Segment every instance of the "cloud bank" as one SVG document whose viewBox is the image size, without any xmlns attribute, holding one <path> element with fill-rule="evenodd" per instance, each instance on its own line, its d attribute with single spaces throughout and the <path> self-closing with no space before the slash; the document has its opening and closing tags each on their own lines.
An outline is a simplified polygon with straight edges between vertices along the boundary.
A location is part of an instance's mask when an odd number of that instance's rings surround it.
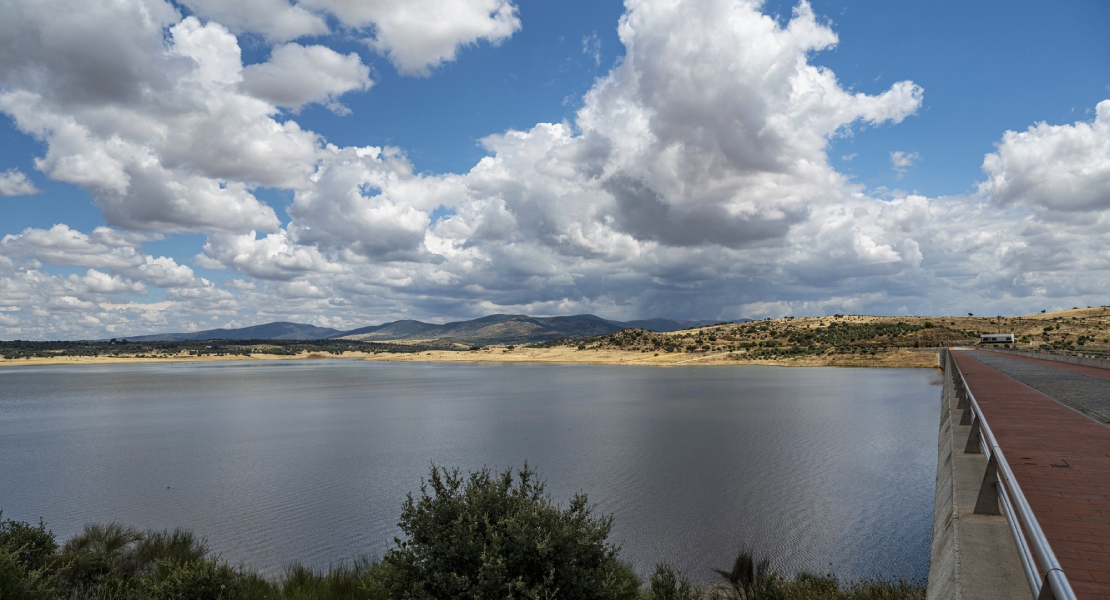
<svg viewBox="0 0 1110 600">
<path fill-rule="evenodd" d="M 893 127 L 920 111 L 927 91 L 908 80 L 874 94 L 851 91 L 810 58 L 837 45 L 837 34 L 803 1 L 785 21 L 764 15 L 761 2 L 726 0 L 628 0 L 617 29 L 625 56 L 586 93 L 573 120 L 493 133 L 480 141 L 488 154 L 464 174 L 422 173 L 400 147 L 340 147 L 297 124 L 298 111 L 315 102 L 343 115 L 342 95 L 374 92 L 371 71 L 357 53 L 337 53 L 318 38 L 340 26 L 409 75 L 429 75 L 469 44 L 503 42 L 522 26 L 513 4 L 505 0 L 348 2 L 343 0 L 186 1 L 187 14 L 159 0 L 123 0 L 104 6 L 55 1 L 5 4 L 0 24 L 0 111 L 46 148 L 34 166 L 49 178 L 88 190 L 109 224 L 84 234 L 62 224 L 8 233 L 0 242 L 0 336 L 76 337 L 255 323 L 279 318 L 345 328 L 396 318 L 470 317 L 493 312 L 725 318 L 851 312 L 938 314 L 988 310 L 1022 311 L 1088 302 L 1110 291 L 1106 270 L 1110 256 L 1110 100 L 1098 105 L 1095 120 L 1002 133 L 996 151 L 986 156 L 977 194 L 935 198 L 903 193 L 880 197 L 832 167 L 827 154 L 830 140 L 868 127 Z M 206 240 L 193 257 L 152 256 L 142 245 L 183 232 L 201 232 Z M 267 62 L 243 65 L 240 36 L 257 36 L 270 44 Z M 287 190 L 286 221 L 256 194 L 261 187 Z M 916 153 L 891 150 L 891 166 L 902 173 L 918 160 Z M 227 275 L 216 282 L 198 276 L 186 262 Z"/>
</svg>

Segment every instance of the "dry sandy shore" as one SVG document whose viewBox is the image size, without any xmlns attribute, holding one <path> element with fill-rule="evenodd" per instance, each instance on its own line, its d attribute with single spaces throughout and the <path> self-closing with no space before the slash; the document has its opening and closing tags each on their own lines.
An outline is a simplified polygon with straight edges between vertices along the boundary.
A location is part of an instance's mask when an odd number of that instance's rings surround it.
<svg viewBox="0 0 1110 600">
<path fill-rule="evenodd" d="M 479 351 L 435 351 L 416 353 L 380 353 L 348 352 L 338 355 L 319 353 L 304 353 L 292 356 L 284 355 L 254 354 L 250 356 L 193 356 L 181 355 L 166 357 L 60 357 L 0 360 L 0 366 L 61 365 L 84 365 L 287 360 L 340 359 L 352 359 L 389 362 L 453 362 L 538 363 L 665 366 L 740 365 L 815 366 L 932 368 L 937 366 L 936 351 L 926 349 L 914 350 L 905 349 L 879 353 L 874 356 L 843 355 L 812 357 L 790 360 L 744 360 L 725 353 L 646 353 L 615 350 L 580 350 L 570 347 L 544 348 L 518 348 L 511 351 L 499 346 Z"/>
<path fill-rule="evenodd" d="M 462 352 L 437 351 L 409 354 L 377 354 L 365 360 L 404 362 L 480 362 L 633 365 L 656 366 L 749 365 L 753 364 L 800 367 L 805 366 L 886 367 L 928 368 L 937 367 L 937 354 L 935 350 L 897 350 L 866 357 L 850 355 L 810 357 L 790 360 L 747 360 L 740 358 L 740 352 L 733 355 L 727 352 L 709 353 L 646 353 L 615 350 L 580 350 L 570 347 L 542 348 L 520 348 L 510 351 L 497 347 L 486 350 Z"/>
<path fill-rule="evenodd" d="M 286 355 L 254 354 L 250 356 L 190 356 L 185 354 L 162 357 L 113 356 L 109 357 L 63 356 L 39 358 L 35 357 L 24 359 L 0 360 L 0 368 L 7 366 L 62 365 L 97 365 L 120 364 L 162 363 L 253 361 L 333 359 L 361 359 L 373 357 L 373 353 L 347 352 L 340 355 L 320 353 L 302 353 L 298 355 Z"/>
</svg>

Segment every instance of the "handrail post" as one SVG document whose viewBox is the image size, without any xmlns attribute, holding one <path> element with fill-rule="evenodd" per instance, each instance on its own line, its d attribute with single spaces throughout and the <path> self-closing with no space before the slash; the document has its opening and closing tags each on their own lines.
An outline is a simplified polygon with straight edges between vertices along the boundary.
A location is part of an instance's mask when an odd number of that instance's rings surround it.
<svg viewBox="0 0 1110 600">
<path fill-rule="evenodd" d="M 980 419 L 978 415 L 975 415 L 972 423 L 971 428 L 964 450 L 964 454 L 979 454 L 983 452 L 980 445 L 981 436 L 980 431 Z"/>
<path fill-rule="evenodd" d="M 969 404 L 965 404 L 959 423 L 962 426 L 971 425 L 973 421 L 973 416 L 975 412 Z"/>
<path fill-rule="evenodd" d="M 1054 591 L 1050 576 L 1052 572 L 1052 571 L 1046 574 L 1041 584 L 1040 592 L 1037 596 L 1037 600 L 1058 600 Z"/>
<path fill-rule="evenodd" d="M 998 496 L 998 483 L 999 485 L 998 473 L 997 452 L 992 452 L 982 481 L 974 510 L 974 514 L 988 515 L 1000 515 Z"/>
</svg>

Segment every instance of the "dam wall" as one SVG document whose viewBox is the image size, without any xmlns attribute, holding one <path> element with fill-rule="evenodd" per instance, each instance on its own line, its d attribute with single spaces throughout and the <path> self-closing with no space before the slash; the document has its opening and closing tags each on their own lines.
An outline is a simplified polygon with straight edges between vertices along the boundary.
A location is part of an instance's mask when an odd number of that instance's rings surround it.
<svg viewBox="0 0 1110 600">
<path fill-rule="evenodd" d="M 1015 544 L 1004 516 L 974 514 L 974 508 L 987 463 L 984 454 L 964 452 L 971 428 L 970 424 L 960 425 L 963 409 L 958 408 L 958 400 L 947 350 L 941 349 L 940 360 L 944 373 L 944 383 L 941 394 L 934 518 L 926 598 L 930 600 L 980 600 L 1028 598 L 1029 592 Z"/>
</svg>

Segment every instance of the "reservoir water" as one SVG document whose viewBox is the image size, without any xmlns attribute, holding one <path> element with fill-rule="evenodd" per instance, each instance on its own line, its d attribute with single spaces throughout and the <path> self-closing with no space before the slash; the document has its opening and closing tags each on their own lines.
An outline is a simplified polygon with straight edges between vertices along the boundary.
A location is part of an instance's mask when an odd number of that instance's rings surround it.
<svg viewBox="0 0 1110 600">
<path fill-rule="evenodd" d="M 331 360 L 0 368 L 0 507 L 4 517 L 31 521 L 40 518 L 63 540 L 90 522 L 118 521 L 141 528 L 189 527 L 228 560 L 274 573 L 293 560 L 322 568 L 362 554 L 380 555 L 391 545 L 405 493 L 417 490 L 431 463 L 465 469 L 520 467 L 527 459 L 561 503 L 580 490 L 615 522 L 612 538 L 623 543 L 622 555 L 644 573 L 664 559 L 703 582 L 712 581 L 712 568 L 729 568 L 738 548 L 752 548 L 786 571 L 829 571 L 848 577 L 925 577 L 928 566 L 936 460 L 936 428 L 941 378 L 932 370 L 744 367 L 654 367 L 385 363 Z"/>
</svg>

